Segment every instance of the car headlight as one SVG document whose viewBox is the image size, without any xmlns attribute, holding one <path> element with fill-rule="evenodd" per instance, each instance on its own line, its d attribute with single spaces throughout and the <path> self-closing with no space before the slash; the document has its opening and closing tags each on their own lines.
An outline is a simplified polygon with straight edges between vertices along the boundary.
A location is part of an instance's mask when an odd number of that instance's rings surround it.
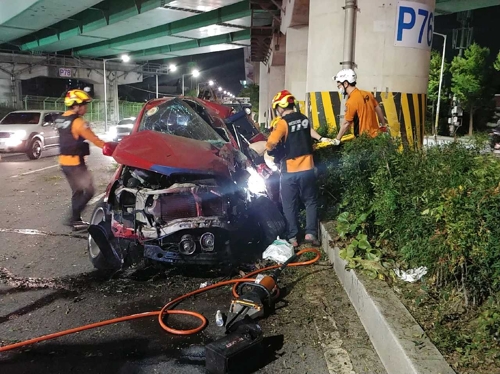
<svg viewBox="0 0 500 374">
<path fill-rule="evenodd" d="M 12 132 L 10 136 L 11 139 L 19 140 L 23 140 L 26 137 L 27 133 L 25 130 L 17 130 L 13 132 Z"/>
<path fill-rule="evenodd" d="M 250 176 L 247 183 L 249 191 L 256 194 L 258 193 L 262 193 L 266 192 L 266 184 L 263 177 L 258 174 L 256 170 L 250 167 L 246 169 L 249 172 Z"/>
</svg>

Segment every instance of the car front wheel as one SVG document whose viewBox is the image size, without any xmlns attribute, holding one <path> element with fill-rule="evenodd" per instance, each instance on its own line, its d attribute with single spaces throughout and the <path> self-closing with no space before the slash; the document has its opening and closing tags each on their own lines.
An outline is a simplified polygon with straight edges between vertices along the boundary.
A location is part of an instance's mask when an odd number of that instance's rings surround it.
<svg viewBox="0 0 500 374">
<path fill-rule="evenodd" d="M 28 158 L 32 160 L 38 159 L 41 157 L 42 151 L 43 146 L 41 141 L 38 139 L 34 139 L 29 143 L 28 147 L 27 152 L 26 151 Z"/>
</svg>

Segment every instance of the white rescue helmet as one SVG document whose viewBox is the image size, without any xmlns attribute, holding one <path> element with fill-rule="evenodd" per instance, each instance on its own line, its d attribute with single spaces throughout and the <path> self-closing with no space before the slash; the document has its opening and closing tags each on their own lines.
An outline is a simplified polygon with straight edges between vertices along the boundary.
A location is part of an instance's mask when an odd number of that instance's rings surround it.
<svg viewBox="0 0 500 374">
<path fill-rule="evenodd" d="M 346 81 L 350 84 L 356 82 L 357 78 L 357 76 L 353 69 L 342 69 L 333 77 L 332 78 L 334 81 L 342 83 Z"/>
</svg>

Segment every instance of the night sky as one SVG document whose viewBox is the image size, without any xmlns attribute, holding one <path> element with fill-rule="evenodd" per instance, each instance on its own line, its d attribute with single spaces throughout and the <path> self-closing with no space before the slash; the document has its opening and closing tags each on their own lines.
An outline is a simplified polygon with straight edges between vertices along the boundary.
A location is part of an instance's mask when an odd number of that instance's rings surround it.
<svg viewBox="0 0 500 374">
<path fill-rule="evenodd" d="M 472 11 L 472 20 L 470 25 L 473 29 L 473 41 L 484 47 L 489 47 L 491 52 L 491 59 L 494 59 L 500 50 L 500 27 L 497 25 L 500 18 L 500 6 L 495 6 Z M 452 49 L 452 41 L 453 29 L 457 29 L 461 27 L 457 19 L 457 14 L 436 17 L 435 26 L 436 32 L 448 35 L 447 36 L 446 60 L 450 63 L 454 56 L 458 55 L 458 50 Z M 442 52 L 443 38 L 439 36 L 435 36 L 433 43 L 433 48 Z"/>
<path fill-rule="evenodd" d="M 165 85 L 174 86 L 178 83 L 178 93 L 181 93 L 180 79 L 182 74 L 191 71 L 190 63 L 194 63 L 201 73 L 198 78 L 198 82 L 203 83 L 212 80 L 218 85 L 237 96 L 242 88 L 240 81 L 245 79 L 244 56 L 244 49 L 240 49 L 196 55 L 162 61 L 157 61 L 168 65 L 172 63 L 178 66 L 178 70 L 167 76 L 160 76 L 159 81 L 159 86 Z M 141 101 L 148 97 L 146 92 L 121 85 L 119 95 L 130 99 L 137 99 Z M 134 87 L 145 89 L 155 92 L 156 82 L 155 77 L 146 78 L 142 83 L 131 85 Z M 186 90 L 191 85 L 191 78 L 186 75 L 185 80 Z M 194 89 L 196 84 L 196 79 L 193 79 L 192 85 Z M 150 94 L 151 99 L 155 94 Z"/>
</svg>

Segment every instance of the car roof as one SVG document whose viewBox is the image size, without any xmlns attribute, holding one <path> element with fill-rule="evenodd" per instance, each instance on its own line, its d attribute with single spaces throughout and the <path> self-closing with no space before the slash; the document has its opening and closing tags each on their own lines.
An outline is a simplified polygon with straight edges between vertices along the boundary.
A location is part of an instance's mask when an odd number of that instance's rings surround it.
<svg viewBox="0 0 500 374">
<path fill-rule="evenodd" d="M 174 96 L 175 97 L 170 96 L 172 97 L 155 98 L 150 100 L 146 102 L 143 108 L 145 108 L 145 110 L 147 110 L 160 105 L 164 103 L 172 100 L 178 98 Z"/>
</svg>

